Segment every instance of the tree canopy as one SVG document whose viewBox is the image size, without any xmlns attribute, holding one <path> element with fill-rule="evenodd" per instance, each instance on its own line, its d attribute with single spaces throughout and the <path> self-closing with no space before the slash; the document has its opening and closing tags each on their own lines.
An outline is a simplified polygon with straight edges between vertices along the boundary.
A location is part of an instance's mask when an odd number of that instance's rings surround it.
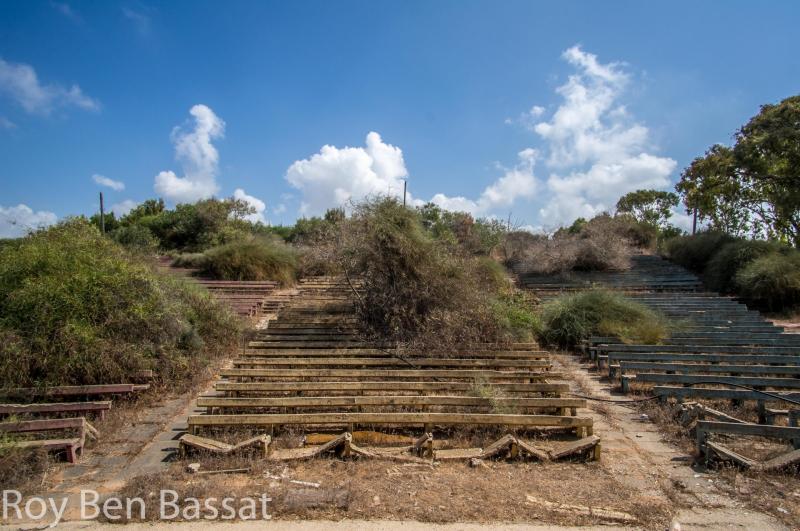
<svg viewBox="0 0 800 531">
<path fill-rule="evenodd" d="M 634 217 L 637 221 L 650 224 L 659 227 L 667 227 L 669 218 L 672 216 L 672 209 L 678 205 L 679 199 L 675 193 L 656 190 L 638 190 L 628 193 L 619 199 L 616 206 L 617 212 L 623 214 L 628 214 Z"/>
<path fill-rule="evenodd" d="M 712 146 L 703 157 L 696 158 L 684 171 L 676 187 L 689 211 L 696 209 L 700 220 L 709 222 L 711 228 L 739 236 L 749 235 L 766 237 L 800 246 L 800 95 L 787 98 L 777 104 L 767 104 L 736 133 L 734 147 L 718 145 Z"/>
</svg>

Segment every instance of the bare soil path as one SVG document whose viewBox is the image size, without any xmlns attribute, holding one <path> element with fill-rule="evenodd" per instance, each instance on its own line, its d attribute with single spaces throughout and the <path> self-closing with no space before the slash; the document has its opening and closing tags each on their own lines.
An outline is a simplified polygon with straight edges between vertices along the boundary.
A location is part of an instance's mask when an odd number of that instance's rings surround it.
<svg viewBox="0 0 800 531">
<path fill-rule="evenodd" d="M 718 487 L 715 475 L 697 471 L 691 467 L 693 457 L 665 441 L 657 426 L 631 407 L 607 402 L 593 402 L 594 432 L 601 437 L 603 448 L 602 465 L 612 472 L 619 481 L 630 487 L 671 503 L 675 514 L 673 523 L 679 523 L 682 529 L 739 529 L 780 530 L 789 528 L 770 515 L 753 511 Z M 626 396 L 613 393 L 610 383 L 602 381 L 596 373 L 589 372 L 588 366 L 581 366 L 574 355 L 567 354 L 553 354 L 554 369 L 573 375 L 575 391 L 594 398 L 625 401 Z"/>
</svg>

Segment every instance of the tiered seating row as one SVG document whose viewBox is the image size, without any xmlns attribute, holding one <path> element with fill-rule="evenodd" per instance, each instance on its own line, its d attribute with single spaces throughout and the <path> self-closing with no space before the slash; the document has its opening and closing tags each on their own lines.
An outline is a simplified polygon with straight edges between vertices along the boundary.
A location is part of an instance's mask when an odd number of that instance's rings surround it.
<svg viewBox="0 0 800 531">
<path fill-rule="evenodd" d="M 252 341 L 244 354 L 233 361 L 233 367 L 219 373 L 226 379 L 217 383 L 215 396 L 200 397 L 198 404 L 206 413 L 188 417 L 192 432 L 223 426 L 259 428 L 297 425 L 308 429 L 342 427 L 352 431 L 356 425 L 376 427 L 419 427 L 428 432 L 436 427 L 457 426 L 509 426 L 527 428 L 563 428 L 574 430 L 581 438 L 592 434 L 591 418 L 577 416 L 577 409 L 585 406 L 585 400 L 563 397 L 569 390 L 567 383 L 555 383 L 561 376 L 552 372 L 548 354 L 531 343 L 467 346 L 453 357 L 395 351 L 391 346 L 365 341 L 360 337 L 353 314 L 352 287 L 340 279 L 313 279 L 300 283 L 298 296 Z"/>
</svg>

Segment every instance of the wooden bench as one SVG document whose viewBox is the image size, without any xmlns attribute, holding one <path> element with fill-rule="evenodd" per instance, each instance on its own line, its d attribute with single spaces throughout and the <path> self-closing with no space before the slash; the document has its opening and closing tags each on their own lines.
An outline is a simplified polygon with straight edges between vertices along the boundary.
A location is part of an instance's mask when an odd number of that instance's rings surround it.
<svg viewBox="0 0 800 531">
<path fill-rule="evenodd" d="M 557 373 L 528 371 L 460 370 L 422 369 L 365 369 L 361 370 L 353 369 L 223 369 L 218 373 L 224 378 L 273 378 L 277 379 L 292 378 L 395 378 L 412 378 L 423 379 L 442 378 L 472 380 L 515 380 L 560 379 L 562 375 Z"/>
<path fill-rule="evenodd" d="M 463 408 L 470 407 L 477 407 L 535 409 L 560 409 L 562 415 L 566 415 L 568 409 L 572 416 L 576 416 L 576 408 L 586 407 L 586 400 L 574 398 L 510 398 L 506 397 L 490 398 L 463 396 L 452 396 L 381 395 L 375 396 L 293 397 L 267 398 L 243 398 L 201 397 L 197 399 L 197 407 L 207 408 L 207 413 L 211 414 L 216 410 L 236 410 L 282 408 L 324 408 L 333 407 L 400 406 L 424 408 L 431 406 L 446 406 Z"/>
<path fill-rule="evenodd" d="M 745 436 L 757 436 L 782 440 L 790 442 L 796 450 L 800 447 L 800 428 L 796 427 L 775 426 L 743 423 L 735 423 L 711 421 L 698 421 L 695 428 L 696 432 L 696 440 L 698 452 L 702 456 L 708 457 L 707 442 L 711 434 L 721 434 Z"/>
<path fill-rule="evenodd" d="M 28 398 L 49 397 L 74 396 L 90 396 L 124 394 L 128 394 L 149 389 L 150 384 L 102 384 L 99 385 L 65 386 L 53 387 L 31 388 L 14 388 L 0 389 L 0 396 L 11 397 L 24 397 Z"/>
<path fill-rule="evenodd" d="M 73 463 L 77 462 L 78 456 L 84 446 L 87 435 L 94 438 L 98 432 L 82 417 L 58 419 L 35 420 L 12 422 L 0 422 L 0 432 L 7 433 L 31 433 L 70 430 L 77 430 L 78 437 L 54 439 L 16 441 L 11 443 L 12 446 L 20 448 L 43 448 L 49 451 L 65 451 L 68 462 Z"/>
<path fill-rule="evenodd" d="M 455 382 L 417 381 L 413 382 L 401 381 L 353 382 L 333 382 L 318 381 L 314 382 L 251 382 L 247 383 L 233 382 L 218 382 L 215 387 L 217 391 L 234 394 L 243 393 L 263 393 L 290 392 L 294 393 L 337 392 L 394 392 L 398 391 L 422 393 L 455 391 L 466 392 L 473 392 L 476 388 L 476 384 L 468 382 Z M 569 392 L 569 383 L 497 383 L 490 386 L 501 394 L 514 393 L 561 395 Z"/>
<path fill-rule="evenodd" d="M 191 434 L 183 434 L 179 440 L 179 452 L 182 457 L 186 457 L 191 451 L 201 451 L 219 455 L 228 455 L 246 452 L 254 449 L 260 453 L 262 458 L 266 458 L 269 453 L 269 446 L 271 442 L 271 435 L 259 435 L 233 445 L 220 441 Z"/>
<path fill-rule="evenodd" d="M 745 377 L 717 375 L 656 374 L 645 373 L 634 376 L 622 376 L 622 388 L 625 393 L 630 392 L 630 383 L 660 383 L 699 384 L 706 382 L 712 382 L 729 383 L 758 388 L 789 389 L 800 389 L 800 379 L 793 378 Z"/>
<path fill-rule="evenodd" d="M 580 438 L 592 435 L 592 419 L 588 417 L 545 415 L 454 413 L 349 413 L 332 412 L 328 413 L 290 414 L 194 415 L 189 416 L 188 425 L 191 433 L 195 435 L 200 427 L 229 427 L 233 426 L 262 427 L 272 427 L 284 425 L 335 426 L 376 425 L 423 427 L 426 433 L 431 432 L 433 426 L 453 426 L 462 425 L 485 426 L 489 425 L 498 426 L 575 428 Z"/>
<path fill-rule="evenodd" d="M 652 371 L 673 372 L 683 374 L 701 374 L 708 373 L 712 374 L 753 375 L 791 375 L 796 376 L 800 375 L 800 365 L 792 365 L 782 366 L 774 365 L 714 364 L 705 364 L 697 363 L 691 364 L 681 363 L 620 361 L 616 372 L 614 366 L 609 365 L 609 376 L 613 379 L 617 374 L 624 375 L 626 371 L 636 371 L 637 378 Z"/>
<path fill-rule="evenodd" d="M 285 357 L 265 358 L 249 357 L 234 359 L 232 363 L 237 368 L 275 366 L 306 366 L 317 367 L 328 366 L 339 367 L 343 366 L 366 367 L 451 367 L 456 368 L 467 367 L 494 368 L 537 368 L 545 370 L 551 368 L 551 361 L 544 359 L 504 359 L 482 358 L 473 359 L 467 358 L 443 358 L 385 357 Z"/>
<path fill-rule="evenodd" d="M 92 402 L 76 402 L 54 403 L 16 404 L 0 404 L 0 415 L 50 414 L 57 413 L 85 413 L 89 412 L 97 414 L 101 421 L 105 416 L 105 412 L 111 409 L 111 401 L 96 401 Z"/>
</svg>

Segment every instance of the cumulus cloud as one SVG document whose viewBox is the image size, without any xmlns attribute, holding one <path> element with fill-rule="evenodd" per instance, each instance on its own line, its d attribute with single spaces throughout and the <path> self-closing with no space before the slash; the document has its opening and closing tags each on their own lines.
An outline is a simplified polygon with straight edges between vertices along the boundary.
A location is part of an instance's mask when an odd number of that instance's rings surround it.
<svg viewBox="0 0 800 531">
<path fill-rule="evenodd" d="M 441 193 L 436 193 L 430 201 L 447 210 L 464 211 L 476 215 L 486 215 L 499 208 L 507 208 L 519 199 L 531 199 L 536 193 L 538 186 L 534 173 L 534 167 L 538 153 L 533 148 L 528 148 L 518 153 L 518 164 L 511 168 L 503 168 L 504 175 L 485 188 L 477 200 L 473 200 L 461 196 L 449 197 Z"/>
<path fill-rule="evenodd" d="M 115 215 L 118 218 L 125 216 L 139 204 L 138 202 L 130 199 L 127 199 L 112 205 L 111 210 Z"/>
<path fill-rule="evenodd" d="M 16 206 L 6 207 L 0 206 L 0 237 L 5 238 L 12 238 L 24 236 L 28 231 L 54 224 L 57 220 L 56 214 L 48 211 L 34 211 L 25 204 L 20 204 Z"/>
<path fill-rule="evenodd" d="M 379 134 L 371 131 L 366 138 L 365 147 L 349 147 L 339 148 L 329 145 L 323 146 L 320 151 L 309 158 L 296 161 L 288 168 L 285 178 L 290 185 L 300 191 L 302 195 L 300 213 L 304 215 L 315 215 L 323 213 L 327 208 L 341 206 L 351 200 L 359 200 L 374 194 L 385 194 L 402 197 L 403 180 L 408 174 L 401 149 L 383 142 Z"/>
<path fill-rule="evenodd" d="M 99 174 L 95 174 L 91 176 L 93 180 L 96 184 L 110 188 L 116 191 L 124 190 L 125 186 L 124 182 L 114 180 Z"/>
<path fill-rule="evenodd" d="M 574 70 L 565 83 L 556 90 L 562 101 L 551 114 L 545 106 L 535 105 L 521 114 L 518 120 L 505 119 L 506 123 L 518 122 L 540 139 L 538 149 L 528 148 L 518 153 L 518 162 L 511 168 L 501 168 L 504 173 L 476 198 L 435 194 L 430 200 L 444 209 L 466 211 L 478 216 L 501 216 L 518 201 L 525 201 L 538 208 L 538 215 L 529 226 L 538 230 L 570 223 L 577 217 L 589 217 L 613 209 L 619 197 L 638 188 L 667 188 L 677 163 L 673 159 L 655 154 L 646 126 L 635 121 L 621 101 L 632 78 L 621 62 L 601 63 L 595 55 L 574 46 L 563 52 L 562 57 Z M 373 194 L 401 195 L 407 171 L 400 148 L 384 143 L 378 133 L 370 132 L 365 147 L 345 147 L 323 146 L 319 153 L 291 165 L 286 174 L 286 180 L 302 193 L 300 213 L 313 215 L 335 206 Z M 533 170 L 538 162 L 546 167 L 546 179 L 538 178 Z M 421 204 L 422 200 L 410 198 L 411 204 Z"/>
<path fill-rule="evenodd" d="M 670 184 L 669 178 L 676 166 L 676 160 L 651 154 L 648 128 L 634 121 L 619 101 L 631 79 L 621 63 L 601 64 L 595 55 L 584 51 L 578 45 L 564 51 L 563 58 L 577 71 L 556 91 L 564 100 L 549 120 L 536 123 L 533 129 L 545 143 L 548 153 L 547 164 L 552 170 L 546 184 L 548 193 L 547 202 L 539 211 L 541 224 L 554 226 L 570 222 L 577 217 L 588 217 L 613 209 L 617 199 L 628 192 L 644 188 L 664 188 Z"/>
<path fill-rule="evenodd" d="M 45 85 L 41 84 L 33 67 L 23 63 L 16 64 L 7 62 L 0 57 L 0 91 L 13 99 L 26 111 L 32 114 L 49 115 L 55 108 L 71 106 L 94 111 L 101 107 L 98 101 L 84 94 L 78 85 L 73 85 L 68 88 L 55 84 Z"/>
<path fill-rule="evenodd" d="M 246 194 L 244 190 L 238 187 L 234 192 L 233 197 L 246 203 L 251 207 L 255 209 L 255 212 L 244 217 L 245 219 L 254 223 L 262 223 L 266 225 L 267 221 L 265 217 L 266 204 L 261 200 L 253 196 Z"/>
<path fill-rule="evenodd" d="M 180 177 L 170 170 L 160 172 L 155 178 L 154 191 L 166 199 L 175 202 L 191 202 L 211 197 L 220 190 L 217 182 L 219 155 L 211 140 L 224 137 L 225 123 L 206 105 L 198 104 L 189 109 L 194 121 L 194 128 L 188 131 L 180 127 L 174 128 L 170 138 L 175 146 L 175 155 L 182 168 L 184 176 Z"/>
</svg>

